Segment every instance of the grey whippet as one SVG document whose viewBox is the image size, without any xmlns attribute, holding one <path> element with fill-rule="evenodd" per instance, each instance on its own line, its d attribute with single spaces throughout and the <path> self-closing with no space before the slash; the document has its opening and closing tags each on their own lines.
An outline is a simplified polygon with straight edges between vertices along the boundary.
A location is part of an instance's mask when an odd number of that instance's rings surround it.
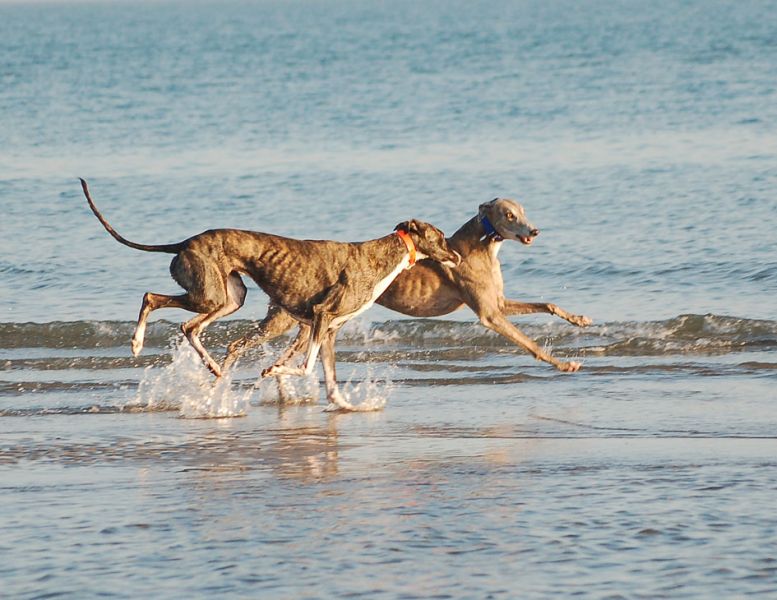
<svg viewBox="0 0 777 600">
<path fill-rule="evenodd" d="M 552 303 L 526 303 L 504 298 L 503 281 L 498 255 L 503 240 L 514 240 L 528 246 L 540 232 L 527 220 L 524 209 L 520 204 L 510 199 L 497 198 L 479 206 L 478 214 L 465 223 L 447 242 L 462 257 L 461 264 L 455 269 L 427 260 L 421 261 L 413 270 L 400 274 L 375 302 L 398 312 L 417 317 L 429 317 L 445 315 L 467 305 L 476 313 L 482 324 L 522 347 L 537 359 L 550 363 L 561 371 L 574 372 L 580 368 L 580 362 L 560 361 L 542 349 L 508 320 L 508 316 L 535 313 L 549 313 L 578 326 L 588 326 L 593 321 L 585 316 L 571 314 Z M 266 317 L 259 325 L 256 332 L 230 344 L 223 366 L 224 370 L 230 369 L 239 356 L 248 349 L 262 344 L 288 331 L 298 322 L 276 304 L 271 304 Z M 301 330 L 296 346 L 299 350 L 307 333 Z"/>
<path fill-rule="evenodd" d="M 124 245 L 143 251 L 175 254 L 170 266 L 171 277 L 187 292 L 176 297 L 148 292 L 144 295 L 136 329 L 132 339 L 132 352 L 136 357 L 142 349 L 147 319 L 152 311 L 162 308 L 180 308 L 199 314 L 182 325 L 182 331 L 208 368 L 218 377 L 222 371 L 202 345 L 198 335 L 212 322 L 236 311 L 243 305 L 247 291 L 240 275 L 248 275 L 269 296 L 273 305 L 281 308 L 292 318 L 309 327 L 308 350 L 303 372 L 311 372 L 320 348 L 326 377 L 328 400 L 345 408 L 350 407 L 337 390 L 334 375 L 334 340 L 337 330 L 348 320 L 370 306 L 386 289 L 396 276 L 419 259 L 443 262 L 454 268 L 462 259 L 449 246 L 443 233 L 432 225 L 414 220 L 401 223 L 394 229 L 397 233 L 373 240 L 354 243 L 319 240 L 298 240 L 259 232 L 231 229 L 214 229 L 203 232 L 178 243 L 159 245 L 149 245 L 132 242 L 119 235 L 96 208 L 85 181 L 80 179 L 89 207 L 111 236 Z M 278 364 L 273 375 L 288 372 L 289 368 Z"/>
</svg>

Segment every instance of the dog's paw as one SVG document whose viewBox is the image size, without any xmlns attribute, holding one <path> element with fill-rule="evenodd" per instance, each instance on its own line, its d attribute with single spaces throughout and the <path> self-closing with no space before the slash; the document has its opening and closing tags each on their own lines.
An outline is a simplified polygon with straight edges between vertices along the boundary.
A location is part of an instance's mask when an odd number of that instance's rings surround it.
<svg viewBox="0 0 777 600">
<path fill-rule="evenodd" d="M 581 327 L 587 327 L 594 323 L 592 319 L 584 315 L 572 315 L 570 318 L 570 322 L 575 325 Z"/>
<path fill-rule="evenodd" d="M 359 409 L 347 402 L 345 402 L 342 404 L 334 402 L 330 402 L 323 410 L 323 412 L 355 412 Z"/>
<path fill-rule="evenodd" d="M 558 368 L 559 370 L 565 372 L 575 372 L 579 371 L 582 365 L 581 363 L 573 361 L 568 362 L 559 363 Z"/>
<path fill-rule="evenodd" d="M 328 395 L 329 404 L 324 410 L 325 412 L 346 411 L 354 411 L 357 409 L 338 392 Z"/>
<path fill-rule="evenodd" d="M 143 341 L 133 337 L 131 344 L 131 350 L 134 357 L 138 357 L 143 347 Z"/>
<path fill-rule="evenodd" d="M 261 377 L 263 378 L 268 377 L 279 376 L 278 369 L 275 365 L 270 367 L 266 368 L 261 372 Z"/>
<path fill-rule="evenodd" d="M 589 326 L 593 324 L 593 320 L 589 317 L 588 317 L 584 315 L 580 316 L 580 323 L 579 323 L 581 327 L 585 327 Z"/>
</svg>

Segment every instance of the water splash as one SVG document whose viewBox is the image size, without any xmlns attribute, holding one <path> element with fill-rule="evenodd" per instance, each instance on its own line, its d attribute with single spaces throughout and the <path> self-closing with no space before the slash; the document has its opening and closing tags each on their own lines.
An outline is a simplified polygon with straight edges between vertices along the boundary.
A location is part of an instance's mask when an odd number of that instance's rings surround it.
<svg viewBox="0 0 777 600">
<path fill-rule="evenodd" d="M 251 388 L 244 390 L 233 389 L 230 376 L 226 375 L 214 382 L 213 377 L 203 365 L 199 357 L 187 342 L 181 341 L 171 349 L 172 362 L 163 368 L 147 367 L 138 388 L 137 399 L 126 408 L 153 411 L 177 410 L 182 418 L 219 418 L 245 416 L 252 392 Z"/>
<path fill-rule="evenodd" d="M 320 363 L 317 363 L 316 370 L 308 376 L 289 376 L 265 378 L 258 378 L 254 384 L 254 389 L 259 391 L 261 405 L 282 405 L 289 406 L 305 404 L 317 404 L 323 384 L 319 382 Z M 396 367 L 385 366 L 380 370 L 383 375 L 379 377 L 375 375 L 372 368 L 368 367 L 365 376 L 356 382 L 353 381 L 354 371 L 346 382 L 339 386 L 342 396 L 352 406 L 346 410 L 361 412 L 383 410 L 394 387 L 389 375 Z M 330 411 L 343 410 L 341 406 L 330 404 L 323 410 Z M 359 355 L 359 362 L 368 360 L 365 352 Z M 272 358 L 267 363 L 267 367 L 273 362 Z"/>
<path fill-rule="evenodd" d="M 366 412 L 379 411 L 384 409 L 395 386 L 390 377 L 391 372 L 396 367 L 388 367 L 381 370 L 383 376 L 379 377 L 375 376 L 373 369 L 369 368 L 364 378 L 355 383 L 349 378 L 347 382 L 341 386 L 341 392 L 343 397 L 350 406 L 346 411 L 357 412 Z M 331 412 L 345 410 L 334 404 L 330 404 L 324 409 Z"/>
<path fill-rule="evenodd" d="M 307 376 L 289 376 L 262 378 L 258 378 L 253 387 L 259 391 L 260 403 L 266 405 L 270 404 L 287 405 L 313 404 L 318 401 L 319 393 L 319 383 L 317 374 L 313 373 Z"/>
</svg>

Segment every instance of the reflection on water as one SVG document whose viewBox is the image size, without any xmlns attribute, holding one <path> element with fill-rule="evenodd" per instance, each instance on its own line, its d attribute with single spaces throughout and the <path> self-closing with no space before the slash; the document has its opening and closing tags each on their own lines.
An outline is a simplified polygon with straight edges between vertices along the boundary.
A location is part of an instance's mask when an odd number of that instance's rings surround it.
<svg viewBox="0 0 777 600">
<path fill-rule="evenodd" d="M 337 429 L 338 415 L 332 414 L 320 424 L 308 408 L 303 410 L 302 416 L 297 409 L 280 406 L 277 410 L 277 423 L 272 427 L 260 430 L 236 428 L 231 418 L 212 421 L 212 426 L 195 435 L 176 435 L 173 439 L 157 435 L 153 439 L 117 434 L 116 438 L 101 440 L 66 440 L 59 437 L 26 437 L 4 444 L 0 457 L 0 464 L 13 465 L 40 463 L 84 467 L 107 464 L 152 465 L 156 468 L 170 469 L 182 472 L 225 472 L 249 470 L 264 470 L 280 477 L 316 481 L 336 474 L 339 449 Z"/>
<path fill-rule="evenodd" d="M 182 472 L 200 472 L 205 476 L 232 471 L 261 470 L 283 479 L 287 478 L 310 483 L 329 478 L 337 474 L 338 470 L 339 445 L 336 427 L 332 421 L 328 426 L 293 427 L 266 432 L 259 446 L 254 438 L 233 437 L 224 441 L 221 437 L 214 440 L 202 439 L 180 449 L 186 455 Z M 137 457 L 141 461 L 150 457 Z M 135 457 L 127 456 L 132 461 Z"/>
<path fill-rule="evenodd" d="M 133 594 L 172 599 L 187 591 L 218 589 L 222 594 L 239 597 L 281 593 L 285 597 L 368 595 L 548 597 L 577 590 L 598 596 L 633 593 L 654 597 L 682 593 L 705 596 L 713 585 L 717 595 L 772 594 L 777 588 L 777 556 L 768 541 L 777 531 L 772 509 L 777 439 L 613 437 L 599 430 L 596 437 L 565 437 L 554 434 L 553 423 L 495 405 L 473 411 L 454 401 L 448 408 L 467 413 L 468 426 L 422 404 L 423 396 L 408 388 L 406 402 L 397 402 L 388 413 L 326 414 L 311 406 L 255 406 L 246 417 L 205 421 L 181 419 L 169 413 L 96 415 L 91 426 L 71 427 L 82 416 L 36 418 L 36 424 L 5 435 L 0 455 L 0 546 L 9 548 L 0 570 L 13 591 L 56 589 L 96 593 L 130 580 Z"/>
</svg>

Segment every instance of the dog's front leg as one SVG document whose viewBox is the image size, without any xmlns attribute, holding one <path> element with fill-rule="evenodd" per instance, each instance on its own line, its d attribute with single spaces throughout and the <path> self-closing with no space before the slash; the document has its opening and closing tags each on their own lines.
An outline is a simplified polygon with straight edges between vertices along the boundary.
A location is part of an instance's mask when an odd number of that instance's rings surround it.
<svg viewBox="0 0 777 600">
<path fill-rule="evenodd" d="M 335 342 L 337 331 L 330 330 L 325 337 L 321 349 L 321 357 L 325 378 L 327 397 L 329 404 L 325 410 L 327 411 L 344 410 L 354 410 L 353 405 L 348 402 L 342 395 L 338 388 L 336 379 Z"/>
<path fill-rule="evenodd" d="M 589 317 L 582 315 L 577 315 L 570 313 L 551 303 L 526 303 L 508 299 L 504 299 L 504 313 L 506 316 L 527 314 L 540 313 L 552 314 L 561 318 L 576 326 L 583 327 L 591 325 L 592 321 Z"/>
<path fill-rule="evenodd" d="M 572 361 L 568 362 L 560 361 L 544 351 L 530 338 L 524 334 L 504 316 L 504 314 L 495 307 L 487 307 L 481 306 L 476 312 L 480 320 L 483 325 L 505 337 L 523 348 L 531 354 L 537 359 L 550 363 L 558 369 L 565 372 L 574 372 L 579 370 L 582 364 Z"/>
</svg>

